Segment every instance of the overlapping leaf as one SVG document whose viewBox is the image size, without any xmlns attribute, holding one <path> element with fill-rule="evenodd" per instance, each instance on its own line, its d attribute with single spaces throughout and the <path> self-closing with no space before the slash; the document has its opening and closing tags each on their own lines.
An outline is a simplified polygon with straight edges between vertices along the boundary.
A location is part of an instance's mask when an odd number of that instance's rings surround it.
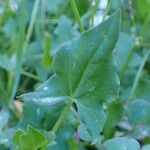
<svg viewBox="0 0 150 150">
<path fill-rule="evenodd" d="M 140 146 L 138 142 L 134 139 L 133 138 L 121 137 L 123 138 L 118 137 L 116 138 L 115 138 L 105 141 L 103 145 L 104 145 L 105 150 L 140 150 Z"/>
<path fill-rule="evenodd" d="M 13 140 L 16 145 L 17 145 L 16 149 L 21 150 L 36 150 L 44 147 L 48 144 L 48 140 L 43 133 L 42 133 L 31 126 L 28 126 L 27 130 L 27 134 L 25 131 L 21 130 L 17 130 L 15 134 L 13 136 Z"/>
</svg>

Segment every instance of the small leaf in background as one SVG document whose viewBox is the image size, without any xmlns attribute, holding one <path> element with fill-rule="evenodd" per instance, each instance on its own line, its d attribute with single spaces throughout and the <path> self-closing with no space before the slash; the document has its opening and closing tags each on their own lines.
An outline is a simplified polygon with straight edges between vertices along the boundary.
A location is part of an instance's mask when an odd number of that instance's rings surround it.
<svg viewBox="0 0 150 150">
<path fill-rule="evenodd" d="M 91 137 L 87 130 L 86 126 L 82 123 L 81 123 L 78 128 L 78 132 L 80 133 L 78 133 L 80 138 L 85 141 L 91 141 Z"/>
<path fill-rule="evenodd" d="M 149 124 L 147 125 L 145 125 L 139 126 L 132 130 L 130 134 L 129 135 L 139 140 L 142 140 L 150 136 L 150 128 Z"/>
<path fill-rule="evenodd" d="M 148 79 L 145 78 L 147 77 L 143 77 L 144 80 L 140 80 L 138 86 L 137 84 L 137 88 L 135 92 L 135 97 L 138 97 L 140 99 L 144 99 L 150 102 L 150 91 L 149 93 L 150 89 L 150 83 Z"/>
<path fill-rule="evenodd" d="M 79 150 L 77 142 L 72 138 L 70 138 L 69 140 L 68 138 L 68 142 L 69 150 Z"/>
<path fill-rule="evenodd" d="M 146 145 L 144 146 L 143 146 L 142 150 L 150 150 L 150 145 Z"/>
<path fill-rule="evenodd" d="M 55 54 L 60 45 L 66 42 L 71 40 L 78 35 L 79 35 L 79 34 L 76 28 L 72 26 L 72 24 L 71 20 L 67 17 L 66 16 L 62 16 L 58 21 L 58 23 L 54 31 L 53 39 L 52 48 L 53 48 L 52 53 Z"/>
<path fill-rule="evenodd" d="M 138 142 L 134 139 L 133 138 L 121 137 L 122 138 L 118 137 L 117 138 L 109 139 L 111 140 L 106 140 L 103 145 L 105 150 L 140 150 L 140 146 Z"/>
<path fill-rule="evenodd" d="M 127 112 L 129 123 L 134 124 L 132 125 L 136 125 L 146 123 L 150 123 L 150 103 L 148 101 L 142 100 L 135 100 L 133 101 L 128 104 L 128 108 Z"/>
<path fill-rule="evenodd" d="M 44 65 L 45 69 L 48 69 L 50 66 L 52 62 L 52 57 L 50 53 L 52 44 L 52 37 L 49 35 L 51 34 L 45 33 L 43 41 L 43 45 L 42 43 L 44 52 L 43 61 L 43 67 Z"/>
<path fill-rule="evenodd" d="M 45 135 L 36 129 L 31 126 L 28 125 L 27 130 L 27 132 L 25 132 L 22 130 L 17 130 L 15 134 L 14 134 L 12 138 L 14 143 L 16 144 L 18 149 L 25 150 L 36 150 L 40 148 L 46 147 L 47 143 L 48 145 L 48 140 L 46 136 L 45 138 Z"/>
<path fill-rule="evenodd" d="M 46 6 L 46 9 L 50 14 L 61 15 L 66 7 L 68 3 L 68 0 L 48 0 L 44 3 L 46 3 L 45 8 Z"/>
<path fill-rule="evenodd" d="M 1 110 L 0 111 L 0 134 L 2 129 L 8 122 L 9 120 L 9 112 L 7 110 L 3 109 Z"/>
<path fill-rule="evenodd" d="M 123 108 L 122 104 L 118 103 L 114 103 L 116 102 L 106 105 L 107 109 L 106 110 L 106 114 L 107 118 L 106 122 L 104 126 L 103 132 L 106 138 L 111 138 L 115 132 L 116 130 L 116 128 L 115 128 L 118 123 L 122 117 L 123 115 Z"/>
<path fill-rule="evenodd" d="M 11 57 L 9 57 L 5 55 L 0 55 L 0 67 L 1 67 L 7 71 L 10 71 L 8 72 L 13 71 L 14 71 L 15 67 L 16 57 L 15 55 Z"/>
<path fill-rule="evenodd" d="M 125 62 L 125 61 L 127 58 L 129 51 L 133 48 L 134 44 L 135 38 L 134 36 L 130 36 L 130 35 L 124 32 L 122 32 L 119 34 L 119 38 L 118 41 L 116 45 L 116 52 L 115 50 L 117 64 L 118 68 L 119 71 L 123 65 Z M 131 61 L 129 64 L 130 67 L 135 67 L 139 66 L 141 62 L 141 58 L 139 54 L 135 52 Z"/>
<path fill-rule="evenodd" d="M 7 147 L 12 147 L 12 138 L 11 138 L 14 133 L 15 133 L 16 129 L 12 128 L 10 128 L 2 132 L 0 132 L 0 145 L 5 145 Z"/>
</svg>

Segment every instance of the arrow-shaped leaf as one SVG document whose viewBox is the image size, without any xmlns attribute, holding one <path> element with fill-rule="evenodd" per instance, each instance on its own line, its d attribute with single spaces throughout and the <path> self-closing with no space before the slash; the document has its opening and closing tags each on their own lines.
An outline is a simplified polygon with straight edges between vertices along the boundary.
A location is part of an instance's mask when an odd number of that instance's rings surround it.
<svg viewBox="0 0 150 150">
<path fill-rule="evenodd" d="M 103 102 L 111 102 L 115 100 L 118 93 L 119 81 L 117 74 L 112 52 L 114 48 L 118 38 L 120 22 L 120 12 L 119 10 L 99 25 L 95 28 L 84 33 L 70 41 L 62 45 L 56 53 L 54 57 L 52 66 L 54 74 L 49 80 L 44 83 L 34 92 L 26 94 L 21 95 L 20 98 L 25 101 L 31 100 L 36 103 L 45 105 L 50 104 L 55 104 L 62 101 L 66 100 L 66 102 L 71 101 L 76 103 L 79 115 L 81 119 L 82 125 L 83 123 L 91 137 L 90 141 L 93 143 L 97 142 L 98 137 L 99 139 L 99 134 L 102 129 L 105 122 L 105 114 L 103 111 Z"/>
</svg>

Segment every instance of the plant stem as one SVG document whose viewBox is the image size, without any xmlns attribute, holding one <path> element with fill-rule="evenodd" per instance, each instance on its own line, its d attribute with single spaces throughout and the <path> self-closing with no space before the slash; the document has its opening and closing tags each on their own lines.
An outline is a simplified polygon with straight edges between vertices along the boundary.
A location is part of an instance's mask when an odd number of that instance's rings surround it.
<svg viewBox="0 0 150 150">
<path fill-rule="evenodd" d="M 103 22 L 104 20 L 108 14 L 111 4 L 109 0 L 107 3 L 107 6 L 104 12 L 103 18 L 102 19 Z"/>
<path fill-rule="evenodd" d="M 44 33 L 46 29 L 45 28 L 46 12 L 46 0 L 42 0 L 41 3 L 41 21 L 42 29 L 42 33 Z"/>
<path fill-rule="evenodd" d="M 21 71 L 21 74 L 28 77 L 38 81 L 43 82 L 43 80 L 39 77 L 35 75 L 25 71 Z"/>
<path fill-rule="evenodd" d="M 66 114 L 70 108 L 73 102 L 73 101 L 71 98 L 63 110 L 60 116 L 54 126 L 51 132 L 55 133 L 61 124 L 66 115 Z"/>
<path fill-rule="evenodd" d="M 145 54 L 143 58 L 142 62 L 137 72 L 133 85 L 129 98 L 130 99 L 132 99 L 134 95 L 135 91 L 139 81 L 142 71 L 147 60 L 150 54 L 150 48 Z"/>
<path fill-rule="evenodd" d="M 81 32 L 84 32 L 85 31 L 80 17 L 78 11 L 78 10 L 76 6 L 76 4 L 74 0 L 70 0 L 70 2 L 72 9 L 73 12 L 77 22 L 79 26 Z"/>
<path fill-rule="evenodd" d="M 18 35 L 18 39 L 20 42 L 18 44 L 18 48 L 16 64 L 16 71 L 15 78 L 12 88 L 11 96 L 10 97 L 10 101 L 13 100 L 13 99 L 16 94 L 19 83 L 20 78 L 21 74 L 22 64 L 22 58 L 24 53 L 27 48 L 28 44 L 30 40 L 31 35 L 33 30 L 34 25 L 37 12 L 38 8 L 38 7 L 40 0 L 36 0 L 34 6 L 31 19 L 27 32 L 25 40 L 25 41 L 24 43 L 25 29 L 25 23 L 26 7 L 26 0 L 23 0 L 23 5 L 22 16 L 20 20 L 20 29 Z"/>
<path fill-rule="evenodd" d="M 24 46 L 24 51 L 25 51 L 27 47 L 31 37 L 32 31 L 33 33 L 33 28 L 34 26 L 37 13 L 40 0 L 36 0 L 34 6 L 32 13 L 31 19 L 27 32 L 25 41 Z"/>
<path fill-rule="evenodd" d="M 94 29 L 94 19 L 96 12 L 98 8 L 99 0 L 93 0 L 90 12 L 91 14 L 90 13 L 92 26 Z"/>
<path fill-rule="evenodd" d="M 134 53 L 138 47 L 134 45 L 129 52 L 125 61 L 123 64 L 120 72 L 120 77 L 119 75 L 120 79 L 122 78 L 125 71 L 129 64 L 132 57 Z"/>
<path fill-rule="evenodd" d="M 122 68 L 120 72 L 120 78 L 122 78 L 122 76 L 124 73 L 129 64 L 134 53 L 139 47 L 135 44 L 134 45 L 130 50 L 126 59 L 123 65 L 122 64 Z M 148 28 L 148 24 L 150 17 L 150 13 L 148 13 L 148 15 L 140 32 L 139 37 L 143 37 L 145 35 Z"/>
<path fill-rule="evenodd" d="M 15 69 L 16 69 L 14 82 L 12 82 L 11 89 L 11 94 L 9 100 L 12 101 L 16 93 L 18 86 L 20 78 L 20 76 L 22 65 L 22 58 L 23 50 L 23 46 L 25 35 L 25 25 L 26 9 L 26 0 L 22 0 L 22 9 L 21 16 L 19 22 L 20 22 L 19 29 L 17 37 L 18 44 L 17 47 L 17 56 Z"/>
</svg>

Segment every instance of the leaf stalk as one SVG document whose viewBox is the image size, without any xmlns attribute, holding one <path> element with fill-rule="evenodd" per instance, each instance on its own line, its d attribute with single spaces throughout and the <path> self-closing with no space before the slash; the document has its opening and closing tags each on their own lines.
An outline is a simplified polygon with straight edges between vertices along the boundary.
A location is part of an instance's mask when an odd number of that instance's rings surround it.
<svg viewBox="0 0 150 150">
<path fill-rule="evenodd" d="M 56 133 L 56 132 L 61 124 L 65 117 L 73 102 L 73 98 L 72 100 L 71 98 L 63 110 L 60 116 L 54 126 L 52 130 L 51 131 L 52 133 Z"/>
<path fill-rule="evenodd" d="M 84 32 L 85 31 L 80 17 L 78 10 L 76 5 L 75 0 L 70 0 L 70 2 L 72 9 L 73 12 L 77 22 L 79 26 L 81 32 Z"/>
</svg>

